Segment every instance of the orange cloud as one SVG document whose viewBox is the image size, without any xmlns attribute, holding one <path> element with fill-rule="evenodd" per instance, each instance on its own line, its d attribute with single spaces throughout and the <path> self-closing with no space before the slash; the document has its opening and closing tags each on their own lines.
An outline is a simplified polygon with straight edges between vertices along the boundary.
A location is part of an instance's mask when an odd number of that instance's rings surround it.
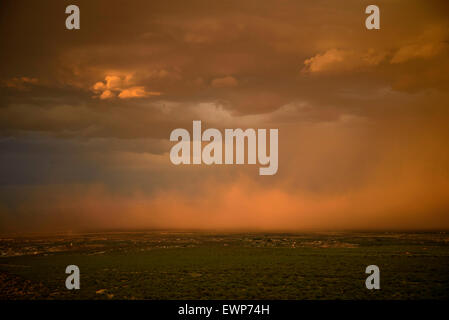
<svg viewBox="0 0 449 320">
<path fill-rule="evenodd" d="M 104 100 L 105 99 L 109 99 L 115 97 L 115 95 L 112 91 L 108 90 L 106 90 L 102 92 L 100 96 L 100 99 Z"/>
<path fill-rule="evenodd" d="M 158 96 L 162 94 L 159 92 L 151 91 L 147 91 L 144 86 L 133 86 L 133 77 L 130 73 L 124 76 L 110 75 L 105 76 L 105 80 L 96 82 L 92 87 L 92 90 L 97 93 L 97 97 L 103 100 L 110 99 L 117 97 L 121 99 L 139 98 L 151 96 Z M 165 73 L 162 74 L 165 76 Z"/>
<path fill-rule="evenodd" d="M 138 98 L 150 96 L 160 96 L 161 94 L 160 92 L 156 92 L 146 91 L 144 87 L 142 86 L 135 86 L 137 87 L 133 87 L 126 89 L 122 90 L 119 94 L 118 97 L 122 99 L 134 98 Z"/>
<path fill-rule="evenodd" d="M 440 43 L 433 43 L 417 44 L 413 44 L 402 47 L 395 53 L 390 62 L 393 64 L 398 63 L 402 63 L 414 59 L 428 59 L 433 57 L 439 54 L 448 49 L 448 45 L 442 42 Z"/>
<path fill-rule="evenodd" d="M 55 186 L 44 186 L 21 191 L 28 197 L 12 215 L 5 208 L 0 208 L 0 219 L 5 222 L 1 231 L 11 231 L 15 229 L 39 231 L 55 230 L 66 231 L 82 231 L 92 228 L 141 228 L 225 230 L 301 230 L 390 229 L 426 229 L 437 228 L 448 225 L 449 217 L 443 213 L 449 198 L 447 181 L 433 180 L 438 189 L 427 190 L 411 179 L 400 180 L 386 185 L 383 181 L 342 194 L 319 194 L 300 190 L 290 191 L 274 186 L 265 187 L 243 176 L 230 183 L 221 183 L 211 180 L 195 186 L 195 192 L 184 192 L 173 190 L 160 191 L 150 196 L 139 192 L 123 195 L 108 191 L 104 185 L 67 185 L 63 188 Z M 46 212 L 45 219 L 38 218 L 40 210 Z"/>
<path fill-rule="evenodd" d="M 372 49 L 362 52 L 353 50 L 329 49 L 323 53 L 319 53 L 310 58 L 306 59 L 304 62 L 303 72 L 314 73 L 328 72 L 351 71 L 365 67 L 376 66 L 384 60 L 386 54 L 382 52 L 378 52 Z"/>
</svg>

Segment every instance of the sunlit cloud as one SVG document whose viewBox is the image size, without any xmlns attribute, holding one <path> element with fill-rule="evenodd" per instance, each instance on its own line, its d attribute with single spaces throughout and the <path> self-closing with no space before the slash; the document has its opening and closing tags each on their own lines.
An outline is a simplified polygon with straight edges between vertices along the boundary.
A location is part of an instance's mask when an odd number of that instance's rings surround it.
<svg viewBox="0 0 449 320">
<path fill-rule="evenodd" d="M 161 94 L 160 92 L 156 92 L 146 91 L 144 87 L 142 86 L 136 86 L 138 87 L 133 87 L 122 90 L 119 94 L 118 97 L 122 99 L 133 98 L 138 98 L 150 96 L 160 96 Z"/>
<path fill-rule="evenodd" d="M 144 86 L 132 86 L 133 82 L 132 75 L 128 74 L 128 75 L 122 77 L 114 75 L 107 75 L 104 81 L 100 81 L 95 83 L 92 87 L 92 89 L 97 95 L 101 100 L 110 99 L 117 97 L 121 99 L 141 98 L 151 96 L 160 96 L 162 92 L 147 91 Z M 165 76 L 165 73 L 162 73 L 161 76 Z"/>
</svg>

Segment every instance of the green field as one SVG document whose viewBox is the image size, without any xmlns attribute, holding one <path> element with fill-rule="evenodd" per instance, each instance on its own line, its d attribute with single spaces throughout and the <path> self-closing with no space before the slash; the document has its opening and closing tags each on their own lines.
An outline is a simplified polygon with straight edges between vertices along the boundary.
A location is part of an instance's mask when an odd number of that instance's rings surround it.
<svg viewBox="0 0 449 320">
<path fill-rule="evenodd" d="M 449 299 L 449 233 L 316 233 L 302 234 L 280 233 L 239 233 L 130 232 L 126 233 L 101 233 L 23 237 L 1 237 L 0 242 L 0 299 Z M 65 267 L 72 264 L 78 265 L 81 273 L 81 289 L 70 291 L 65 288 Z M 368 290 L 365 286 L 365 267 L 373 264 L 379 266 L 381 275 L 381 290 Z"/>
</svg>

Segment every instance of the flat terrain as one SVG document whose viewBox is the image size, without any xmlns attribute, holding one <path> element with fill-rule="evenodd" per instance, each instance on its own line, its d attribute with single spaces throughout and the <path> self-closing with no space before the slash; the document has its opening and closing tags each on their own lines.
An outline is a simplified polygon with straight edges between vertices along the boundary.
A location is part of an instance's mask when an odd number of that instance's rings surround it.
<svg viewBox="0 0 449 320">
<path fill-rule="evenodd" d="M 0 299 L 449 299 L 449 233 L 316 233 L 302 234 L 280 233 L 240 233 L 130 232 L 126 233 L 92 233 L 88 234 L 18 237 L 0 237 Z M 78 265 L 81 273 L 81 289 L 70 291 L 65 288 L 65 267 L 72 264 Z M 365 286 L 365 267 L 372 264 L 378 265 L 381 272 L 381 290 L 367 290 Z"/>
</svg>

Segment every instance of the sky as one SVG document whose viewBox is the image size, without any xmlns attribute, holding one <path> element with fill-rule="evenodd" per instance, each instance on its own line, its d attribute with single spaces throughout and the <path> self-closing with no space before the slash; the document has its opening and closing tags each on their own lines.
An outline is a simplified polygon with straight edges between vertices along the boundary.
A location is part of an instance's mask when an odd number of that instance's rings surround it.
<svg viewBox="0 0 449 320">
<path fill-rule="evenodd" d="M 115 229 L 276 230 L 425 230 L 449 228 L 449 3 L 445 0 L 419 0 L 271 1 L 161 1 L 47 1 L 3 0 L 0 8 L 0 232 L 56 232 Z M 178 127 L 192 131 L 192 120 L 201 120 L 204 128 L 279 129 L 279 168 L 274 176 L 259 176 L 258 165 L 173 165 L 170 160 L 170 132 Z M 80 9 L 80 30 L 66 30 L 65 6 L 76 3 Z M 365 7 L 374 3 L 380 7 L 380 30 L 366 30 Z"/>
</svg>

